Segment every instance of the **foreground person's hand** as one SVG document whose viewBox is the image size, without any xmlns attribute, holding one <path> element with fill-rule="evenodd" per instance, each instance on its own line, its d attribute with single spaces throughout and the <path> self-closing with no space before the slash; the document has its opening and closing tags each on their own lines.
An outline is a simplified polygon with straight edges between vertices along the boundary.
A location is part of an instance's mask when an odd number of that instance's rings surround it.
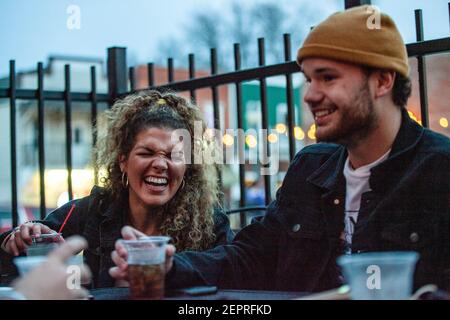
<svg viewBox="0 0 450 320">
<path fill-rule="evenodd" d="M 70 273 L 66 261 L 71 257 L 87 247 L 87 243 L 85 239 L 79 236 L 75 236 L 70 238 L 64 243 L 49 254 L 47 262 L 46 261 L 26 275 L 13 283 L 15 290 L 22 294 L 28 299 L 37 300 L 46 300 L 55 299 L 59 300 L 68 299 L 83 299 L 88 297 L 88 291 L 81 287 L 81 283 L 88 283 L 91 277 L 91 273 L 88 267 L 83 265 L 80 270 L 80 279 L 76 279 L 73 283 L 69 277 L 77 276 L 76 272 Z"/>
</svg>

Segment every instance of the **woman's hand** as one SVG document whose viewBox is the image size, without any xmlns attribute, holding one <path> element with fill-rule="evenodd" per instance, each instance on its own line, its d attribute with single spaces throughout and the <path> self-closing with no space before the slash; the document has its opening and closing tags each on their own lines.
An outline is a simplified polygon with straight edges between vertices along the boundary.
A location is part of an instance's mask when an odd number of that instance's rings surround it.
<svg viewBox="0 0 450 320">
<path fill-rule="evenodd" d="M 124 245 L 122 243 L 120 238 L 115 244 L 115 250 L 111 253 L 111 257 L 116 266 L 109 269 L 109 273 L 116 281 L 116 286 L 122 287 L 124 286 L 128 286 L 128 272 L 127 255 L 127 251 Z M 136 240 L 141 237 L 146 235 L 136 229 L 129 226 L 124 226 L 121 231 L 122 236 L 124 240 Z"/>
<path fill-rule="evenodd" d="M 110 268 L 109 273 L 116 281 L 116 286 L 129 286 L 128 280 L 128 276 L 127 251 L 121 240 L 117 240 L 115 244 L 115 250 L 111 254 L 112 260 L 115 264 L 115 267 Z M 123 240 L 136 240 L 141 237 L 146 236 L 145 234 L 129 226 L 124 226 L 121 231 Z M 175 252 L 175 247 L 169 244 L 166 248 L 166 273 L 171 269 L 173 262 L 173 256 Z"/>
<path fill-rule="evenodd" d="M 2 244 L 1 247 L 4 251 L 12 255 L 17 256 L 25 251 L 29 245 L 31 245 L 32 241 L 31 234 L 35 237 L 45 234 L 56 233 L 56 231 L 52 230 L 47 226 L 41 223 L 30 222 L 26 222 L 15 228 L 13 230 L 6 238 Z M 56 242 L 64 242 L 64 238 L 59 237 Z"/>
</svg>

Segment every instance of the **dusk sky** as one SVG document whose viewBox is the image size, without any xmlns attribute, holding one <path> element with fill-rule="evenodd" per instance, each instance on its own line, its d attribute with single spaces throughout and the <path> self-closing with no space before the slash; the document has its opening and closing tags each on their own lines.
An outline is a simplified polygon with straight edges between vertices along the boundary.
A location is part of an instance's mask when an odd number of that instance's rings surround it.
<svg viewBox="0 0 450 320">
<path fill-rule="evenodd" d="M 166 37 L 179 35 L 188 26 L 194 12 L 216 9 L 226 13 L 232 0 L 167 0 L 161 1 L 127 0 L 0 0 L 0 76 L 4 76 L 8 73 L 9 59 L 15 59 L 17 72 L 34 68 L 39 60 L 45 62 L 50 54 L 106 58 L 106 47 L 115 46 L 125 46 L 134 55 L 137 62 L 142 63 L 153 61 L 157 55 L 159 42 Z M 400 0 L 396 1 L 384 0 L 371 1 L 394 18 L 406 43 L 415 42 L 414 9 L 423 8 L 425 39 L 441 38 L 449 36 L 449 23 L 448 0 Z M 310 7 L 317 8 L 319 21 L 335 11 L 343 9 L 344 1 L 334 0 L 277 0 L 276 2 L 291 11 L 305 3 L 309 2 Z M 67 10 L 70 5 L 76 5 L 80 10 L 80 29 L 70 29 L 67 26 L 68 15 Z M 245 0 L 244 4 L 275 2 L 270 0 Z"/>
</svg>

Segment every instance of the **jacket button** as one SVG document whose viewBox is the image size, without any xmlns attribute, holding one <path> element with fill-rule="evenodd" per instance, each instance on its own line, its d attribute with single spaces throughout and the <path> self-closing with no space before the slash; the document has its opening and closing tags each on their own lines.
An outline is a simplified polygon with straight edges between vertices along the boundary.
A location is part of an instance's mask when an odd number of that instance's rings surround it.
<svg viewBox="0 0 450 320">
<path fill-rule="evenodd" d="M 294 232 L 298 232 L 300 230 L 301 226 L 300 224 L 295 224 L 294 226 L 293 224 L 292 231 Z"/>
<path fill-rule="evenodd" d="M 419 241 L 419 237 L 418 233 L 414 232 L 412 233 L 411 233 L 410 237 L 410 241 L 413 243 L 417 243 Z"/>
<path fill-rule="evenodd" d="M 335 205 L 339 205 L 340 201 L 340 200 L 336 198 L 335 200 L 334 198 L 334 203 Z"/>
</svg>

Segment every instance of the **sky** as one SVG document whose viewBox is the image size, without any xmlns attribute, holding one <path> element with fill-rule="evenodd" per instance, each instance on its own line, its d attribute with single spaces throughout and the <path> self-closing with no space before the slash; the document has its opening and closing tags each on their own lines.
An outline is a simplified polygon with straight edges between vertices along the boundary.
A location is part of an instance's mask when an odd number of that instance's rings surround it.
<svg viewBox="0 0 450 320">
<path fill-rule="evenodd" d="M 194 12 L 218 9 L 224 15 L 232 0 L 0 0 L 0 77 L 7 75 L 10 59 L 16 60 L 16 71 L 23 71 L 33 69 L 38 61 L 46 62 L 49 55 L 64 55 L 106 58 L 106 48 L 113 46 L 125 46 L 134 56 L 137 62 L 142 63 L 150 62 L 157 57 L 159 41 L 172 36 L 178 37 L 189 24 Z M 423 8 L 425 40 L 449 36 L 449 23 L 448 0 L 372 0 L 372 2 L 394 18 L 406 43 L 415 42 L 414 9 Z M 320 13 L 317 18 L 322 20 L 335 11 L 342 10 L 344 1 L 334 0 L 240 0 L 249 3 L 276 2 L 290 9 L 307 2 Z M 67 28 L 67 22 L 73 12 L 66 12 L 74 4 L 80 11 L 80 28 Z"/>
</svg>

